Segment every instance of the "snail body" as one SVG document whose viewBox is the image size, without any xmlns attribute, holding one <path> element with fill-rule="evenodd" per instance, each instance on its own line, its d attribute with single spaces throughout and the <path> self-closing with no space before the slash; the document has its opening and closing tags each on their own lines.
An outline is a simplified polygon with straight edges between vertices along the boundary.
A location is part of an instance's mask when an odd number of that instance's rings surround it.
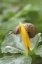
<svg viewBox="0 0 42 64">
<path fill-rule="evenodd" d="M 36 27 L 31 23 L 26 23 L 24 24 L 23 24 L 26 30 L 29 35 L 30 38 L 33 38 L 36 34 Z M 14 34 L 18 34 L 19 30 L 19 26 L 17 26 L 13 32 Z"/>
</svg>

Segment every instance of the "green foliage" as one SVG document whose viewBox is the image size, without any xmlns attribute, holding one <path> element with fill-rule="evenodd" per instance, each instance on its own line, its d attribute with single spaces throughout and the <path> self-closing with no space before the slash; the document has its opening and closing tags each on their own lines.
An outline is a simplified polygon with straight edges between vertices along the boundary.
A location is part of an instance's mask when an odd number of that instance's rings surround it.
<svg viewBox="0 0 42 64">
<path fill-rule="evenodd" d="M 31 57 L 26 58 L 25 56 L 19 55 L 20 56 L 16 55 L 11 55 L 13 56 L 4 56 L 4 57 L 0 59 L 0 64 L 31 64 L 32 61 Z"/>
<path fill-rule="evenodd" d="M 25 63 L 30 64 L 32 63 L 30 62 L 34 61 L 32 59 L 36 60 L 33 58 L 33 54 L 36 58 L 36 55 L 40 55 L 38 56 L 42 57 L 42 45 L 38 45 L 39 43 L 40 42 L 42 42 L 41 39 L 42 41 L 41 36 L 40 32 L 41 34 L 42 32 L 42 0 L 22 0 L 24 1 L 20 0 L 0 0 L 0 57 L 3 57 L 1 58 L 0 59 L 0 64 L 10 64 L 8 63 L 13 64 L 27 64 Z M 31 39 L 32 47 L 33 48 L 29 50 L 28 53 L 29 56 L 27 57 L 24 56 L 25 54 L 23 46 L 21 42 L 22 42 L 20 38 L 20 35 L 16 35 L 12 34 L 8 36 L 7 37 L 8 33 L 12 32 L 10 31 L 15 29 L 15 28 L 19 23 L 20 22 L 24 23 L 25 22 L 30 22 L 32 23 L 36 26 L 37 30 L 37 34 L 38 33 L 35 37 Z M 42 64 L 42 60 L 41 63 Z M 35 64 L 34 62 L 33 64 Z M 40 43 L 41 44 L 42 44 L 42 43 Z"/>
<path fill-rule="evenodd" d="M 42 58 L 42 45 L 40 45 L 37 49 L 36 54 L 41 56 Z"/>
<path fill-rule="evenodd" d="M 15 35 L 15 34 L 8 35 L 8 34 L 6 36 L 3 42 L 2 42 L 2 45 L 1 45 L 1 53 L 11 53 L 11 55 L 13 55 L 14 54 L 14 56 L 10 56 L 9 58 L 8 56 L 5 56 L 5 54 L 4 54 L 4 57 L 2 59 L 0 58 L 0 62 L 1 62 L 1 64 L 4 62 L 4 63 L 7 63 L 7 61 L 13 58 L 14 59 L 14 61 L 12 60 L 8 62 L 11 63 L 11 61 L 12 61 L 12 63 L 16 64 L 18 63 L 21 64 L 22 61 L 23 61 L 23 64 L 25 63 L 25 64 L 27 63 L 27 64 L 31 64 L 32 61 L 31 61 L 32 57 L 29 57 L 34 55 L 40 55 L 42 57 L 42 45 L 38 46 L 39 42 L 41 42 L 41 34 L 39 33 L 33 39 L 31 39 L 32 47 L 30 50 L 28 50 L 28 56 L 25 56 L 25 51 L 24 50 L 22 42 L 20 37 L 20 35 Z M 10 59 L 7 59 L 7 57 Z M 4 60 L 2 61 L 2 59 Z M 11 57 L 13 57 L 11 58 Z M 37 45 L 36 45 L 37 44 Z M 6 61 L 6 62 L 5 61 Z"/>
</svg>

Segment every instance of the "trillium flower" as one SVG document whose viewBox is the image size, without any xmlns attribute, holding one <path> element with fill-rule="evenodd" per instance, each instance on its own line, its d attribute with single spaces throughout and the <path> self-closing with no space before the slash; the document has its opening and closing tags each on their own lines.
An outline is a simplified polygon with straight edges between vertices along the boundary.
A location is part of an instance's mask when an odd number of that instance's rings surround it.
<svg viewBox="0 0 42 64">
<path fill-rule="evenodd" d="M 28 53 L 28 47 L 30 49 L 32 46 L 30 40 L 29 35 L 26 30 L 23 24 L 20 22 L 19 25 L 19 30 L 23 43 L 25 52 L 26 52 L 27 55 Z"/>
</svg>

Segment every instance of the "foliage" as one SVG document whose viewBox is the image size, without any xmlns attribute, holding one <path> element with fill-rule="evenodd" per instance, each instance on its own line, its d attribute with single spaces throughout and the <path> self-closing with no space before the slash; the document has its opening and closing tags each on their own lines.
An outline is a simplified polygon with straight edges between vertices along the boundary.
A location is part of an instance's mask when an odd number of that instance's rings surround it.
<svg viewBox="0 0 42 64">
<path fill-rule="evenodd" d="M 0 64 L 10 64 L 8 63 L 13 64 L 17 64 L 18 61 L 18 64 L 25 64 L 23 63 L 27 64 L 25 63 L 30 64 L 31 64 L 33 58 L 35 61 L 34 57 L 35 56 L 36 58 L 36 55 L 40 55 L 38 56 L 42 57 L 42 44 L 41 46 L 42 43 L 38 43 L 41 42 L 42 42 L 41 39 L 42 41 L 41 37 L 41 33 L 40 35 L 39 32 L 42 33 L 42 0 L 22 0 L 24 1 L 20 0 L 0 0 Z M 20 39 L 20 37 L 21 36 L 12 34 L 8 36 L 6 35 L 12 31 L 10 30 L 14 30 L 15 28 L 19 23 L 20 22 L 24 23 L 25 22 L 29 22 L 33 23 L 36 27 L 37 29 L 37 33 L 38 33 L 35 37 L 31 39 L 33 49 L 32 47 L 32 52 L 31 50 L 27 51 L 29 52 L 29 54 L 28 58 L 24 56 L 25 54 L 24 55 L 24 50 L 23 46 L 21 42 L 22 42 Z M 42 64 L 42 60 L 41 63 L 39 63 L 37 64 Z M 35 64 L 34 61 L 33 64 Z M 37 59 L 36 61 L 37 62 Z"/>
<path fill-rule="evenodd" d="M 41 33 L 38 33 L 33 39 L 31 39 L 32 47 L 30 50 L 28 50 L 28 52 L 29 54 L 28 54 L 29 56 L 25 56 L 25 52 L 23 47 L 23 45 L 21 40 L 20 35 L 14 35 L 14 34 L 12 34 L 8 36 L 6 35 L 5 40 L 2 42 L 2 45 L 1 45 L 1 52 L 5 54 L 3 54 L 4 57 L 0 58 L 0 63 L 2 64 L 2 63 L 5 64 L 5 63 L 8 64 L 9 63 L 13 64 L 14 63 L 14 64 L 17 64 L 18 63 L 18 64 L 21 64 L 22 63 L 22 64 L 26 64 L 27 63 L 27 64 L 31 64 L 32 61 L 32 57 L 33 55 L 40 55 L 42 57 L 42 45 L 38 46 L 39 42 L 41 42 Z M 9 54 L 10 55 L 11 52 L 11 56 L 8 56 L 6 54 Z M 35 41 L 33 42 L 33 40 Z M 8 58 L 10 58 L 8 59 Z M 2 61 L 2 60 L 4 60 Z M 10 60 L 12 60 L 10 61 Z M 17 39 L 17 40 L 16 40 Z M 37 45 L 36 44 L 37 44 Z M 9 60 L 9 61 L 8 60 Z M 7 62 L 8 61 L 8 62 Z"/>
</svg>

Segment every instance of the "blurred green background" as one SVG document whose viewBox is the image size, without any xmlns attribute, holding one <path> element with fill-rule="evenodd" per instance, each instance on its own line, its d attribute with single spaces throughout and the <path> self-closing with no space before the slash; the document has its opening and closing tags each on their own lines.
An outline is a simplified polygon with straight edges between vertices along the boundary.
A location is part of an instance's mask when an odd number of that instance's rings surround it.
<svg viewBox="0 0 42 64">
<path fill-rule="evenodd" d="M 42 0 L 0 0 L 0 48 L 1 46 L 1 44 L 4 39 L 5 35 L 9 32 L 11 31 L 9 30 L 14 30 L 14 29 L 19 23 L 20 22 L 24 22 L 22 23 L 27 22 L 33 23 L 36 27 L 37 29 L 37 34 L 38 32 L 42 33 Z M 42 61 L 41 59 L 40 63 Z M 38 64 L 40 64 L 39 61 Z M 1 52 L 1 48 L 0 49 Z M 1 54 L 1 53 L 0 52 L 0 54 Z M 34 64 L 35 64 L 35 63 L 34 62 Z"/>
<path fill-rule="evenodd" d="M 31 22 L 32 23 L 36 26 L 37 30 L 37 34 L 38 32 L 42 33 L 42 0 L 0 0 L 0 44 L 2 42 L 5 36 L 9 31 L 14 29 L 19 23 L 20 22 L 24 22 L 22 23 L 26 22 Z"/>
<path fill-rule="evenodd" d="M 4 37 L 9 31 L 14 29 L 18 24 L 20 22 L 24 22 L 22 23 L 26 22 L 30 22 L 34 24 L 35 25 L 37 29 L 37 33 L 40 32 L 42 33 L 42 0 L 0 0 L 0 43 L 3 41 Z"/>
</svg>

